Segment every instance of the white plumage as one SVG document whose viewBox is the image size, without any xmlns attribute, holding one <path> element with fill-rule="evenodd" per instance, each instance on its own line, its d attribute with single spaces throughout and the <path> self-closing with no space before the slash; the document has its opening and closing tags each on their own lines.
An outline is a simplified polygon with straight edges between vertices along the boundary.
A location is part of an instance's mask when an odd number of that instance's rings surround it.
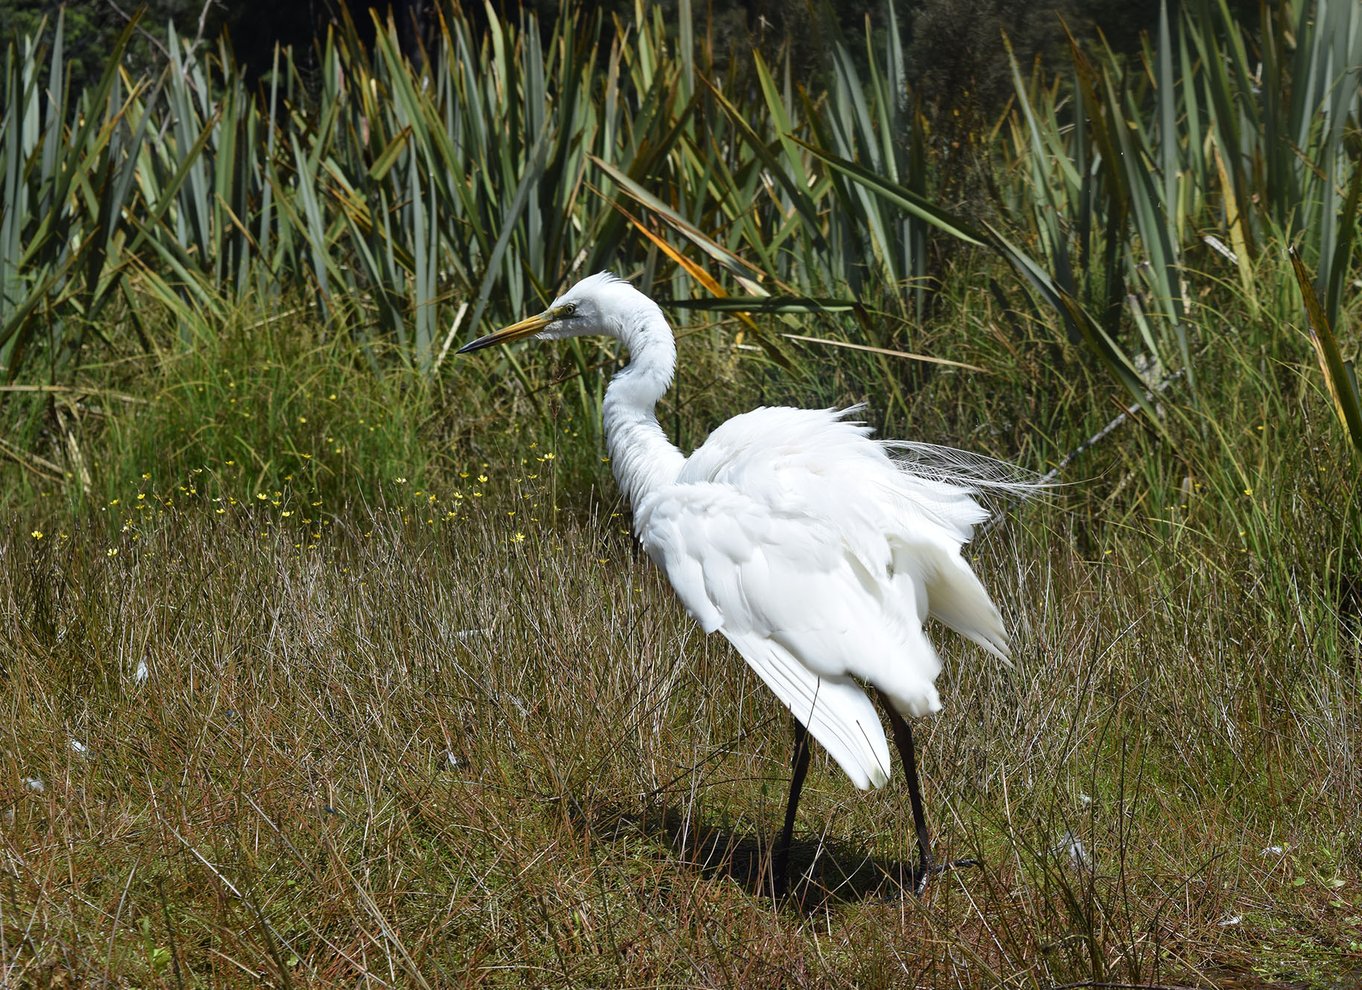
<svg viewBox="0 0 1362 990">
<path fill-rule="evenodd" d="M 886 734 L 862 682 L 878 689 L 901 717 L 923 715 L 942 707 L 935 683 L 942 664 L 923 626 L 932 617 L 1005 660 L 1009 644 L 999 613 L 960 552 L 986 514 L 974 497 L 984 475 L 894 454 L 935 449 L 873 440 L 869 428 L 846 418 L 855 411 L 760 408 L 725 421 L 687 458 L 664 437 L 653 410 L 672 380 L 676 355 L 673 333 L 656 304 L 625 282 L 603 273 L 576 283 L 544 313 L 473 342 L 464 351 L 532 334 L 547 338 L 606 333 L 624 342 L 632 360 L 610 383 L 604 403 L 604 426 L 615 476 L 634 510 L 634 531 L 652 559 L 665 570 L 679 598 L 706 632 L 721 632 L 859 788 L 882 785 L 891 775 Z M 787 822 L 787 840 L 798 790 L 796 785 Z"/>
<path fill-rule="evenodd" d="M 644 496 L 635 507 L 635 531 L 652 559 L 666 571 L 678 595 L 706 632 L 722 631 L 764 681 L 828 751 L 858 787 L 880 786 L 890 775 L 885 729 L 857 678 L 880 688 L 903 716 L 924 715 L 942 707 L 934 682 L 942 666 L 922 622 L 934 617 L 1005 658 L 1007 637 L 996 609 L 959 552 L 985 514 L 966 489 L 917 476 L 869 437 L 869 428 L 848 422 L 834 410 L 762 408 L 726 421 L 686 461 L 674 482 Z"/>
</svg>

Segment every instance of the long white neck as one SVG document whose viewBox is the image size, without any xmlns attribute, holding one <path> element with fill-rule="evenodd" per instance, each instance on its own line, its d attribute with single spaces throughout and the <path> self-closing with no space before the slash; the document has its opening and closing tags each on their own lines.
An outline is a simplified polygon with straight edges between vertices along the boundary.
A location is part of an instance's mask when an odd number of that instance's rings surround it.
<svg viewBox="0 0 1362 990">
<path fill-rule="evenodd" d="M 676 349 L 672 331 L 658 307 L 649 300 L 644 300 L 615 330 L 615 335 L 627 346 L 631 361 L 610 381 L 603 403 L 603 427 L 614 476 L 632 507 L 660 486 L 674 482 L 686 458 L 665 436 L 656 418 L 655 405 L 671 384 L 676 365 Z"/>
</svg>

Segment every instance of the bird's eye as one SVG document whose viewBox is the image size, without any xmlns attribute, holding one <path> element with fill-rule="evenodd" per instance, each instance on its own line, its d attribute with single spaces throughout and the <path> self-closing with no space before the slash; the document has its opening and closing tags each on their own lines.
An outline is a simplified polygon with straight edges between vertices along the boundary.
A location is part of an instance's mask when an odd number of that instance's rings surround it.
<svg viewBox="0 0 1362 990">
<path fill-rule="evenodd" d="M 575 316 L 577 312 L 577 304 L 573 303 L 569 303 L 564 305 L 562 312 L 563 318 L 571 318 Z"/>
</svg>

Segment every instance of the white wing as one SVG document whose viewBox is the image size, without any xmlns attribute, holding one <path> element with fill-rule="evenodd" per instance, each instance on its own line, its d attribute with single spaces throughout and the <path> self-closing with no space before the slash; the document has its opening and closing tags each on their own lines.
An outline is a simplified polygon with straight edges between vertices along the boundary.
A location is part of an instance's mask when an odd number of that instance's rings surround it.
<svg viewBox="0 0 1362 990">
<path fill-rule="evenodd" d="M 844 600 L 847 571 L 831 535 L 769 511 L 765 506 L 726 485 L 707 482 L 674 485 L 645 500 L 636 515 L 643 544 L 655 561 L 664 567 L 680 598 L 708 633 L 720 629 L 770 688 L 810 730 L 860 788 L 888 780 L 889 755 L 882 725 L 868 698 L 837 659 L 813 648 L 814 643 L 835 645 L 852 634 L 853 605 Z M 831 609 L 819 607 L 828 601 L 837 605 Z"/>
<path fill-rule="evenodd" d="M 865 428 L 845 422 L 834 410 L 760 409 L 723 423 L 685 464 L 676 482 L 652 493 L 635 508 L 635 528 L 649 555 L 665 569 L 682 602 L 708 632 L 721 631 L 859 787 L 880 786 L 889 776 L 889 752 L 880 720 L 857 678 L 878 687 L 904 715 L 916 715 L 941 708 L 934 682 L 941 664 L 921 625 L 931 615 L 1004 658 L 1007 640 L 998 613 L 958 551 L 984 513 L 963 487 L 917 476 L 895 464 Z"/>
</svg>

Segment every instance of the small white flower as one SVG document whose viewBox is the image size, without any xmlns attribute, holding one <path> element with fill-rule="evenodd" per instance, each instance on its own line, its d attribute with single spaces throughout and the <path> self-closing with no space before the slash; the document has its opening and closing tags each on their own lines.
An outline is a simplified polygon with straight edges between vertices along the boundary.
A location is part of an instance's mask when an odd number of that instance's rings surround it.
<svg viewBox="0 0 1362 990">
<path fill-rule="evenodd" d="M 30 778 L 25 778 L 24 782 L 28 789 L 36 793 L 45 793 L 45 782 L 40 778 L 32 777 Z"/>
<path fill-rule="evenodd" d="M 1066 831 L 1055 848 L 1055 852 L 1067 855 L 1072 865 L 1076 867 L 1086 869 L 1091 867 L 1090 857 L 1083 842 L 1070 831 Z"/>
<path fill-rule="evenodd" d="M 145 660 L 140 660 L 134 672 L 133 679 L 135 683 L 140 684 L 144 683 L 147 679 L 149 675 L 149 671 Z"/>
<path fill-rule="evenodd" d="M 84 756 L 88 754 L 88 747 L 82 742 L 74 738 L 70 739 L 70 747 L 73 752 L 78 755 Z"/>
<path fill-rule="evenodd" d="M 1239 925 L 1242 921 L 1242 915 L 1233 915 L 1223 919 L 1217 923 L 1221 927 L 1230 927 Z"/>
<path fill-rule="evenodd" d="M 1284 847 L 1280 845 L 1269 845 L 1262 849 L 1260 853 L 1263 857 L 1277 856 L 1281 856 L 1285 851 Z"/>
</svg>

